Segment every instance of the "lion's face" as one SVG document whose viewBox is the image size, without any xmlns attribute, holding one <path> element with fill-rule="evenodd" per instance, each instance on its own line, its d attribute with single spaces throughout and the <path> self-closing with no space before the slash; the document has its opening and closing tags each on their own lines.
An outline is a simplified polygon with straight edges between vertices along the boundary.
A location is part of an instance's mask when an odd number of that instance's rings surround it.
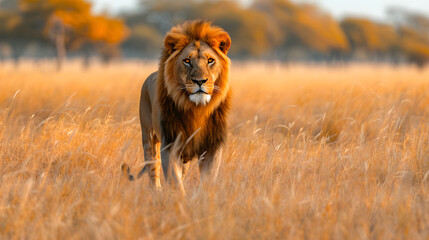
<svg viewBox="0 0 429 240">
<path fill-rule="evenodd" d="M 176 65 L 178 73 L 178 80 L 183 88 L 189 96 L 189 100 L 197 105 L 205 105 L 210 102 L 213 92 L 221 90 L 216 84 L 216 80 L 218 79 L 221 72 L 221 68 L 218 55 L 210 46 L 203 42 L 195 41 L 183 49 L 176 60 Z"/>
<path fill-rule="evenodd" d="M 227 55 L 231 42 L 229 35 L 222 29 L 215 26 L 211 26 L 209 22 L 203 21 L 190 22 L 174 27 L 167 35 L 164 41 L 163 57 L 161 58 L 162 84 L 159 89 L 166 89 L 166 95 L 170 97 L 178 107 L 185 110 L 198 109 L 209 113 L 217 107 L 226 97 L 229 90 L 228 76 L 230 61 Z"/>
</svg>

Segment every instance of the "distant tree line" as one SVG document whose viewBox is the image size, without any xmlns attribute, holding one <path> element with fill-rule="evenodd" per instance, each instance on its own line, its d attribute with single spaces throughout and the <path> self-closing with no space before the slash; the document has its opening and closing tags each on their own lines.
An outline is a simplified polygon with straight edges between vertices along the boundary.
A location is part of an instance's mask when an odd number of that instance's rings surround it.
<svg viewBox="0 0 429 240">
<path fill-rule="evenodd" d="M 389 24 L 376 22 L 369 19 L 349 17 L 338 21 L 312 4 L 297 4 L 287 0 L 254 0 L 250 6 L 243 6 L 234 1 L 218 0 L 141 0 L 139 8 L 131 13 L 122 14 L 119 18 L 113 18 L 106 15 L 94 16 L 91 12 L 91 4 L 84 0 L 0 0 L 0 55 L 7 55 L 18 61 L 24 50 L 32 46 L 49 48 L 54 52 L 60 66 L 66 54 L 77 54 L 84 57 L 87 64 L 91 55 L 95 53 L 107 62 L 122 54 L 129 57 L 153 58 L 158 56 L 166 32 L 174 25 L 190 19 L 207 19 L 224 28 L 230 33 L 233 43 L 229 54 L 234 58 L 248 58 L 269 60 L 298 61 L 318 60 L 327 61 L 379 61 L 395 63 L 409 62 L 422 67 L 429 62 L 429 17 L 393 8 L 389 12 Z"/>
<path fill-rule="evenodd" d="M 0 7 L 0 44 L 4 52 L 8 47 L 10 54 L 17 63 L 25 50 L 32 46 L 41 49 L 52 49 L 56 56 L 58 68 L 61 68 L 62 63 L 68 51 L 79 51 L 84 58 L 85 65 L 89 65 L 89 59 L 91 51 L 95 51 L 104 61 L 108 61 L 119 55 L 120 51 L 119 47 L 121 42 L 126 39 L 129 31 L 121 19 L 111 18 L 105 15 L 96 16 L 91 13 L 91 4 L 83 0 L 2 0 Z"/>
<path fill-rule="evenodd" d="M 369 19 L 349 17 L 338 21 L 312 4 L 297 4 L 287 0 L 255 0 L 250 6 L 245 7 L 233 1 L 217 0 L 206 1 L 198 0 L 141 0 L 140 10 L 132 14 L 122 15 L 130 29 L 130 35 L 123 45 L 123 49 L 133 49 L 134 53 L 152 57 L 157 55 L 162 42 L 162 38 L 172 25 L 191 19 L 201 18 L 210 20 L 224 28 L 230 33 L 233 43 L 230 51 L 231 57 L 247 57 L 288 61 L 307 60 L 342 61 L 346 60 L 404 62 L 412 62 L 421 67 L 429 62 L 429 17 L 396 9 L 389 11 L 390 20 L 391 24 L 378 23 Z"/>
</svg>

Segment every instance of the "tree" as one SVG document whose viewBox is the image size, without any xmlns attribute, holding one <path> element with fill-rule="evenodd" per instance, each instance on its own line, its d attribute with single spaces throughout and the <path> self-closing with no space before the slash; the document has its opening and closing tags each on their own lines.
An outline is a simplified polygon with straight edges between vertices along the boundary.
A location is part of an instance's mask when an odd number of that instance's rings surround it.
<svg viewBox="0 0 429 240">
<path fill-rule="evenodd" d="M 106 16 L 96 16 L 90 18 L 86 26 L 86 30 L 84 34 L 86 43 L 94 47 L 98 51 L 101 56 L 103 61 L 106 63 L 110 62 L 111 60 L 120 56 L 120 50 L 117 46 L 126 39 L 128 35 L 128 30 L 122 20 L 110 18 Z"/>
<path fill-rule="evenodd" d="M 410 12 L 400 9 L 390 9 L 388 13 L 398 29 L 399 35 L 399 47 L 400 49 L 407 59 L 410 62 L 417 65 L 418 67 L 423 68 L 429 61 L 429 18 L 420 14 Z"/>
<path fill-rule="evenodd" d="M 370 57 L 377 57 L 388 56 L 391 58 L 397 58 L 398 52 L 400 48 L 399 45 L 399 37 L 395 28 L 390 25 L 376 23 L 368 19 L 360 18 L 346 18 L 341 22 L 341 26 L 348 38 L 354 53 L 359 52 L 363 52 L 369 54 Z"/>
<path fill-rule="evenodd" d="M 252 7 L 252 8 L 262 12 L 270 19 L 270 22 L 278 25 L 272 29 L 278 29 L 279 33 L 276 37 L 277 49 L 279 48 L 286 52 L 290 52 L 291 49 L 301 49 L 325 56 L 336 54 L 347 51 L 349 47 L 347 39 L 339 25 L 330 15 L 322 12 L 317 7 L 308 4 L 302 5 L 298 5 L 286 0 L 257 0 Z"/>
<path fill-rule="evenodd" d="M 20 11 L 21 19 L 21 23 L 18 28 L 20 31 L 20 37 L 27 38 L 37 38 L 52 41 L 56 45 L 58 69 L 60 69 L 67 50 L 77 50 L 84 46 L 95 47 L 101 51 L 101 49 L 107 49 L 106 44 L 111 49 L 115 47 L 127 37 L 127 29 L 121 20 L 110 18 L 106 16 L 92 16 L 91 11 L 91 5 L 83 0 L 21 0 Z M 107 53 L 103 50 L 103 54 Z"/>
<path fill-rule="evenodd" d="M 401 49 L 405 55 L 409 62 L 417 65 L 418 67 L 423 68 L 429 61 L 429 37 L 418 32 L 411 28 L 406 27 L 402 27 L 399 29 L 400 35 L 400 45 Z"/>
<path fill-rule="evenodd" d="M 299 38 L 300 42 L 316 52 L 324 54 L 329 54 L 333 52 L 343 52 L 348 50 L 349 46 L 346 36 L 337 22 L 328 14 L 323 13 L 319 9 L 312 5 L 303 5 L 293 16 L 289 27 L 294 35 Z"/>
<path fill-rule="evenodd" d="M 2 23 L 0 26 L 0 41 L 1 43 L 10 47 L 12 56 L 16 65 L 18 64 L 21 56 L 26 47 L 30 43 L 29 39 L 31 39 L 31 42 L 36 42 L 42 40 L 36 36 L 32 36 L 27 30 L 21 14 L 16 10 L 12 9 L 7 11 L 0 11 L 0 22 Z"/>
</svg>

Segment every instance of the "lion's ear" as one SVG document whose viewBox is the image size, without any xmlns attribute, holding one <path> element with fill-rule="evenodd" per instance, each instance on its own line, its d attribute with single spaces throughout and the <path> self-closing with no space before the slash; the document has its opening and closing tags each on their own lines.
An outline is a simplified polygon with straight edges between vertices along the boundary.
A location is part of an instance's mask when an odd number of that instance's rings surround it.
<svg viewBox="0 0 429 240">
<path fill-rule="evenodd" d="M 221 34 L 217 37 L 218 43 L 219 44 L 218 46 L 221 51 L 226 55 L 231 45 L 231 39 L 227 32 L 225 32 Z"/>
<path fill-rule="evenodd" d="M 164 43 L 165 48 L 168 52 L 170 54 L 179 49 L 182 49 L 186 44 L 187 39 L 184 35 L 172 32 L 169 32 L 165 38 Z"/>
</svg>

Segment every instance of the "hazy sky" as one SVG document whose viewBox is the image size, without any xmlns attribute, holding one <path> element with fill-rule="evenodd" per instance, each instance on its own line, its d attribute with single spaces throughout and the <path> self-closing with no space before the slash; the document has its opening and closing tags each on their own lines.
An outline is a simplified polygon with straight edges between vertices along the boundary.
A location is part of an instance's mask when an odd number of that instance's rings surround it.
<svg viewBox="0 0 429 240">
<path fill-rule="evenodd" d="M 429 16 L 429 0 L 305 0 L 295 0 L 295 2 L 307 2 L 314 3 L 333 15 L 338 18 L 342 17 L 346 15 L 354 15 L 365 16 L 380 20 L 386 19 L 386 10 L 390 7 L 399 7 L 403 9 L 419 12 Z"/>
<path fill-rule="evenodd" d="M 326 11 L 334 15 L 335 17 L 340 18 L 345 15 L 364 16 L 370 17 L 374 19 L 381 20 L 385 19 L 385 14 L 388 7 L 394 6 L 413 11 L 417 11 L 426 15 L 429 15 L 429 0 L 292 0 L 296 2 L 308 2 L 316 4 Z M 111 13 L 116 13 L 135 9 L 139 0 L 91 0 L 95 5 L 95 11 L 99 12 L 100 11 L 107 10 Z M 249 2 L 249 0 L 241 0 L 241 2 Z"/>
</svg>

